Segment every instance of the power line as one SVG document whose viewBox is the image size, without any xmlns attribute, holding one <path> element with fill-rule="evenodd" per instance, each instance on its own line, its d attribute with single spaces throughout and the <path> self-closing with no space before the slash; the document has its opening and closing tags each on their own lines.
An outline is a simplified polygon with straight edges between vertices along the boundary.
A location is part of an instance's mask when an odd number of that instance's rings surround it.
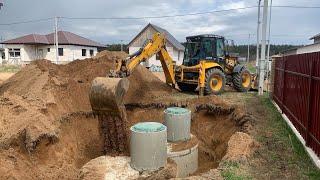
<svg viewBox="0 0 320 180">
<path fill-rule="evenodd" d="M 218 10 L 202 12 L 192 13 L 180 14 L 172 15 L 152 16 L 131 17 L 59 17 L 60 19 L 75 20 L 100 20 L 98 19 L 105 20 L 129 20 L 146 19 L 150 19 L 171 18 L 176 17 L 195 16 L 209 14 L 219 13 L 233 11 L 256 8 L 259 6 L 247 6 L 247 7 Z M 44 21 L 53 20 L 54 18 L 55 17 L 51 17 L 47 18 L 21 21 L 9 23 L 4 23 L 0 24 L 0 26 L 5 26 L 21 24 L 32 23 Z M 320 6 L 303 6 L 285 5 L 287 6 L 279 5 L 275 5 L 274 8 L 286 8 L 307 9 L 320 9 Z"/>
<path fill-rule="evenodd" d="M 4 23 L 0 24 L 2 26 L 16 25 L 19 24 L 33 23 L 37 22 L 46 21 L 54 19 L 53 17 L 49 18 L 46 18 L 33 20 L 29 20 L 16 22 L 8 23 Z"/>
<path fill-rule="evenodd" d="M 218 13 L 232 11 L 242 10 L 256 8 L 259 6 L 246 6 L 248 7 L 236 8 L 227 9 L 210 11 L 193 13 L 182 14 L 172 15 L 152 16 L 132 17 L 61 17 L 62 19 L 66 19 L 85 20 L 91 20 L 98 19 L 107 20 L 119 20 L 146 19 L 150 19 L 169 18 L 175 17 L 194 16 L 207 14 L 211 14 Z M 275 5 L 277 6 L 272 6 L 270 7 L 281 8 L 290 8 L 309 9 L 320 9 L 320 6 L 291 6 L 289 5 L 285 6 L 279 5 Z M 264 7 L 262 6 L 261 6 L 262 8 Z"/>
<path fill-rule="evenodd" d="M 167 18 L 176 17 L 193 16 L 208 14 L 211 14 L 225 12 L 232 11 L 243 10 L 248 9 L 255 8 L 258 6 L 246 6 L 248 7 L 236 8 L 220 10 L 209 11 L 203 12 L 191 13 L 181 14 L 171 15 L 153 16 L 132 17 L 60 17 L 63 19 L 86 19 L 90 20 L 95 19 L 112 20 L 124 20 L 141 19 L 152 19 Z"/>
<path fill-rule="evenodd" d="M 305 9 L 320 9 L 320 6 L 301 6 L 287 5 L 283 6 L 285 5 L 276 5 L 274 6 L 270 6 L 273 8 L 290 8 Z"/>
</svg>

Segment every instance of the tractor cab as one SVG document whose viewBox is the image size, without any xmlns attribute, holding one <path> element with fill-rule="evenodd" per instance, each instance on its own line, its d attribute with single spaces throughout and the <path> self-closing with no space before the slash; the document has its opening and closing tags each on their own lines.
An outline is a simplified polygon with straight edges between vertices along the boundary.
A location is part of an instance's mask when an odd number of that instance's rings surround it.
<svg viewBox="0 0 320 180">
<path fill-rule="evenodd" d="M 233 57 L 226 53 L 225 37 L 221 36 L 209 34 L 204 35 L 190 36 L 186 38 L 185 50 L 183 64 L 175 69 L 175 79 L 180 90 L 185 91 L 194 91 L 198 87 L 200 95 L 205 94 L 218 94 L 222 92 L 226 84 L 234 86 L 238 91 L 244 92 L 249 90 L 251 86 L 251 75 L 244 65 L 239 64 L 237 57 Z"/>
<path fill-rule="evenodd" d="M 210 61 L 210 60 L 214 61 L 218 63 L 223 63 L 223 59 L 225 55 L 225 38 L 221 36 L 206 34 L 208 35 L 204 35 L 190 36 L 186 38 L 186 43 L 184 56 L 183 65 L 186 66 L 193 66 L 199 64 L 200 60 L 206 60 Z"/>
</svg>

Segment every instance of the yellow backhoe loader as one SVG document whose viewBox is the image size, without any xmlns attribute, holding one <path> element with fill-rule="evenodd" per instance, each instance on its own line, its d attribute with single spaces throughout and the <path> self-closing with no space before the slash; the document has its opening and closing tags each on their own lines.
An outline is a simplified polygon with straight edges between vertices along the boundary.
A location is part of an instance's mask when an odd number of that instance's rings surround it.
<svg viewBox="0 0 320 180">
<path fill-rule="evenodd" d="M 200 95 L 218 94 L 222 92 L 226 84 L 233 85 L 235 89 L 242 92 L 246 92 L 251 88 L 254 75 L 250 74 L 244 65 L 240 65 L 236 57 L 231 57 L 226 50 L 224 37 L 215 35 L 200 35 L 187 37 L 183 64 L 177 67 L 166 49 L 166 39 L 164 34 L 159 33 L 155 33 L 152 39 L 147 42 L 139 51 L 131 55 L 127 58 L 117 62 L 116 68 L 110 73 L 109 77 L 95 79 L 92 85 L 90 93 L 90 99 L 93 111 L 110 111 L 114 112 L 119 110 L 118 104 L 121 104 L 122 98 L 128 87 L 128 82 L 124 83 L 123 79 L 129 76 L 140 63 L 145 61 L 157 53 L 160 59 L 167 83 L 174 87 L 177 85 L 181 91 L 195 91 L 198 86 Z"/>
</svg>

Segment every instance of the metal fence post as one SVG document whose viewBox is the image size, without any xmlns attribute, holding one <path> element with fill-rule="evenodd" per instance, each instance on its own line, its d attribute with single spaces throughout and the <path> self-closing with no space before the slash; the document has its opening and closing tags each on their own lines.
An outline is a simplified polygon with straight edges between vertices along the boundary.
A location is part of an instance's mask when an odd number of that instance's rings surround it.
<svg viewBox="0 0 320 180">
<path fill-rule="evenodd" d="M 286 67 L 286 62 L 287 58 L 288 57 L 284 56 L 282 57 L 284 62 L 282 63 L 284 63 L 282 71 L 283 71 L 282 82 L 283 86 L 282 88 L 281 103 L 281 112 L 283 115 L 284 111 L 284 99 L 285 101 L 284 97 L 285 93 L 284 94 L 285 88 L 285 77 L 286 73 L 285 75 Z"/>
<path fill-rule="evenodd" d="M 313 57 L 312 58 L 311 64 L 309 72 L 308 83 L 308 94 L 307 111 L 307 126 L 305 132 L 306 141 L 306 145 L 309 146 L 310 144 L 311 137 L 310 136 L 310 131 L 312 124 L 311 119 L 312 121 L 312 114 L 311 109 L 312 111 L 312 104 L 313 90 L 313 85 L 312 81 L 314 69 L 314 55 L 312 54 Z"/>
</svg>

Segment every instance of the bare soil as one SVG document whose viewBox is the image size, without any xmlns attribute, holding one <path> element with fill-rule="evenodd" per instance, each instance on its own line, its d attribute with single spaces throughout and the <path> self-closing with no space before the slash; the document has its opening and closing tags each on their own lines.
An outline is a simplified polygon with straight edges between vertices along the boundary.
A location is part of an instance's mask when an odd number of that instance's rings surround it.
<svg viewBox="0 0 320 180">
<path fill-rule="evenodd" d="M 104 155 L 104 143 L 105 139 L 101 134 L 101 127 L 97 118 L 93 117 L 88 96 L 91 82 L 95 77 L 105 76 L 109 70 L 114 67 L 114 62 L 126 56 L 126 54 L 105 51 L 95 58 L 75 61 L 65 65 L 57 65 L 45 60 L 36 61 L 24 68 L 2 84 L 0 86 L 0 179 L 12 178 L 21 179 L 75 179 L 80 168 L 91 159 Z M 193 111 L 191 132 L 199 139 L 199 168 L 197 175 L 217 167 L 223 156 L 225 155 L 229 138 L 237 131 L 247 131 L 249 119 L 238 107 L 230 106 L 216 96 L 211 96 L 199 98 L 195 96 L 185 96 L 164 83 L 145 68 L 139 65 L 129 78 L 130 84 L 129 90 L 125 97 L 125 105 L 127 110 L 128 128 L 137 122 L 148 121 L 163 122 L 163 110 L 167 107 L 174 106 L 187 107 Z"/>
<path fill-rule="evenodd" d="M 16 73 L 6 72 L 0 72 L 0 85 L 6 80 L 8 79 Z"/>
<path fill-rule="evenodd" d="M 198 144 L 198 140 L 196 136 L 191 136 L 191 138 L 189 140 L 185 141 L 172 142 L 171 144 L 172 146 L 171 145 L 172 149 L 172 152 L 176 152 L 180 151 L 187 150 L 194 147 Z"/>
</svg>

